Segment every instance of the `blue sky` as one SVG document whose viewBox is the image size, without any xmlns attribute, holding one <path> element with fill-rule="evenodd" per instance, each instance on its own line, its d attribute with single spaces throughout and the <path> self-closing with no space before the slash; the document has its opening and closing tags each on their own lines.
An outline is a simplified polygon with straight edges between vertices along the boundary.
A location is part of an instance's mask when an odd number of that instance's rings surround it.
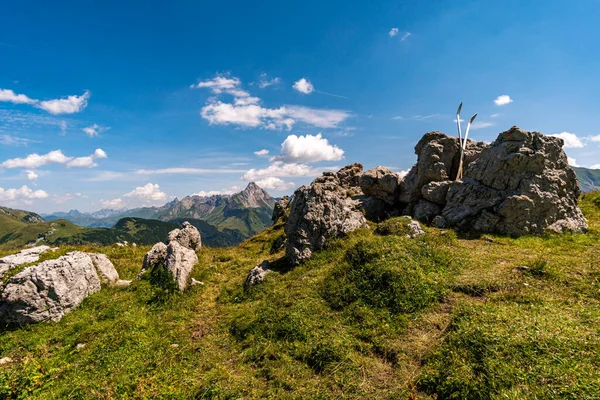
<svg viewBox="0 0 600 400">
<path fill-rule="evenodd" d="M 333 1 L 243 2 L 110 2 L 106 1 L 8 2 L 0 15 L 0 204 L 43 212 L 74 209 L 91 211 L 106 207 L 130 207 L 162 204 L 176 196 L 241 190 L 252 179 L 276 196 L 292 192 L 293 188 L 311 181 L 320 171 L 360 161 L 367 169 L 381 164 L 400 171 L 409 169 L 415 160 L 414 145 L 425 132 L 436 130 L 455 135 L 454 111 L 463 100 L 463 119 L 478 112 L 472 139 L 490 141 L 512 125 L 549 134 L 560 134 L 567 141 L 566 152 L 577 165 L 599 168 L 600 134 L 598 109 L 600 105 L 598 1 L 565 2 L 552 0 L 541 2 L 506 1 L 362 2 Z"/>
</svg>

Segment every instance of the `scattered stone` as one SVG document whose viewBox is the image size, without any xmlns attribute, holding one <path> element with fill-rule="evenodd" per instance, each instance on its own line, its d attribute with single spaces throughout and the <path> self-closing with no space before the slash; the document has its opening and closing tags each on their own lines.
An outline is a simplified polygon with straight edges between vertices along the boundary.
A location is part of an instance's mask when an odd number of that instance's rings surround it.
<svg viewBox="0 0 600 400">
<path fill-rule="evenodd" d="M 201 237 L 199 232 L 197 228 L 190 224 L 190 223 L 186 221 L 182 223 L 183 229 L 176 229 L 172 231 L 168 234 L 168 243 L 175 241 L 184 247 L 192 250 L 197 253 L 201 248 Z"/>
<path fill-rule="evenodd" d="M 2 357 L 4 358 L 0 358 L 0 365 L 3 365 L 13 362 L 13 359 L 9 357 Z"/>
<path fill-rule="evenodd" d="M 354 164 L 344 168 L 338 173 L 325 172 L 321 177 L 316 178 L 310 186 L 303 186 L 295 191 L 288 219 L 285 226 L 285 231 L 287 238 L 286 255 L 291 264 L 296 265 L 311 257 L 313 251 L 321 249 L 330 238 L 347 234 L 359 228 L 367 226 L 365 217 L 361 211 L 360 202 L 351 198 L 348 191 L 352 188 L 346 185 L 358 183 L 357 175 L 351 175 L 362 169 L 361 164 Z M 340 180 L 338 174 L 342 176 L 344 181 Z M 354 190 L 361 190 L 355 186 Z"/>
<path fill-rule="evenodd" d="M 414 220 L 409 216 L 402 216 L 400 217 L 392 218 L 382 222 L 378 226 L 373 233 L 384 236 L 393 235 L 405 236 L 409 238 L 415 238 L 425 234 L 418 222 Z"/>
<path fill-rule="evenodd" d="M 265 278 L 268 273 L 273 272 L 269 267 L 269 262 L 266 260 L 261 263 L 253 268 L 250 272 L 246 280 L 245 285 L 247 287 L 251 287 L 263 282 Z"/>
<path fill-rule="evenodd" d="M 50 320 L 58 321 L 67 313 L 79 305 L 84 298 L 100 290 L 101 283 L 91 258 L 88 254 L 81 252 L 72 252 L 55 260 L 47 260 L 38 265 L 26 268 L 11 278 L 0 296 L 0 320 L 4 324 L 18 326 Z"/>
<path fill-rule="evenodd" d="M 179 346 L 179 344 L 174 343 L 169 346 L 173 348 L 178 348 Z"/>
<path fill-rule="evenodd" d="M 199 285 L 204 285 L 204 283 L 193 278 L 192 277 L 190 285 L 192 286 Z"/>
<path fill-rule="evenodd" d="M 287 219 L 286 215 L 290 205 L 290 201 L 289 196 L 284 196 L 275 203 L 272 216 L 272 221 L 275 223 L 281 219 L 284 223 Z"/>
<path fill-rule="evenodd" d="M 90 257 L 97 272 L 102 282 L 113 284 L 119 281 L 119 276 L 114 266 L 107 256 L 103 254 L 93 253 L 87 253 Z"/>
<path fill-rule="evenodd" d="M 124 280 L 118 279 L 113 285 L 113 286 L 118 287 L 127 287 L 133 282 L 130 280 Z"/>
<path fill-rule="evenodd" d="M 409 231 L 406 236 L 410 238 L 414 238 L 425 235 L 426 233 L 421 227 L 419 223 L 419 222 L 413 220 L 409 222 L 408 227 Z"/>
<path fill-rule="evenodd" d="M 79 350 L 80 350 L 86 347 L 86 344 L 84 343 L 79 343 L 76 345 L 76 349 Z"/>
<path fill-rule="evenodd" d="M 402 179 L 399 174 L 387 168 L 379 166 L 363 173 L 360 178 L 360 186 L 362 191 L 365 195 L 374 197 L 382 200 L 391 205 L 396 204 L 397 192 L 400 186 Z"/>
</svg>

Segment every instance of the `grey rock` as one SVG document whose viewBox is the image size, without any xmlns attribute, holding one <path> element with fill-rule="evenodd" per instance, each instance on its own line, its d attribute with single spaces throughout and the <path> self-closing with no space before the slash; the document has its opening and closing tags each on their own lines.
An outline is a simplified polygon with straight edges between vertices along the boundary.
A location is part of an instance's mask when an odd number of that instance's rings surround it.
<svg viewBox="0 0 600 400">
<path fill-rule="evenodd" d="M 245 282 L 245 287 L 251 287 L 256 285 L 264 281 L 266 275 L 273 271 L 269 267 L 269 262 L 266 260 L 261 263 L 253 268 L 250 272 Z"/>
<path fill-rule="evenodd" d="M 501 133 L 490 146 L 482 150 L 479 158 L 468 166 L 463 182 L 452 183 L 447 195 L 447 203 L 442 212 L 449 225 L 468 230 L 517 236 L 528 234 L 540 234 L 548 230 L 556 232 L 570 231 L 583 232 L 587 230 L 587 223 L 577 204 L 580 191 L 575 173 L 569 165 L 566 155 L 562 149 L 563 141 L 559 138 L 545 136 L 538 132 L 529 132 L 513 126 L 510 130 Z"/>
<path fill-rule="evenodd" d="M 421 199 L 413 208 L 413 217 L 418 220 L 424 222 L 428 223 L 432 222 L 434 218 L 440 214 L 441 210 L 441 206 L 433 202 Z"/>
<path fill-rule="evenodd" d="M 409 231 L 407 235 L 407 237 L 412 238 L 414 238 L 422 236 L 426 234 L 426 232 L 422 229 L 420 223 L 414 220 L 412 220 L 408 223 L 408 227 Z"/>
<path fill-rule="evenodd" d="M 137 279 L 139 280 L 145 272 L 146 273 L 153 266 L 159 264 L 166 265 L 167 249 L 167 245 L 161 242 L 154 245 L 145 255 L 143 261 L 142 269 L 138 275 Z"/>
<path fill-rule="evenodd" d="M 197 252 L 201 249 L 201 237 L 199 232 L 197 228 L 190 224 L 190 223 L 186 221 L 182 223 L 183 229 L 176 229 L 172 231 L 168 234 L 168 242 L 176 241 L 182 246 Z"/>
<path fill-rule="evenodd" d="M 442 205 L 446 205 L 446 198 L 449 188 L 453 181 L 434 181 L 422 186 L 421 191 L 423 198 L 431 202 L 436 203 Z"/>
<path fill-rule="evenodd" d="M 58 321 L 67 313 L 76 307 L 88 296 L 100 290 L 101 283 L 91 258 L 88 254 L 81 252 L 73 252 L 54 260 L 44 261 L 38 265 L 26 268 L 11 278 L 0 296 L 0 320 L 3 324 L 12 325 L 22 325 L 50 320 Z"/>
<path fill-rule="evenodd" d="M 351 198 L 348 192 L 348 181 L 352 184 L 358 181 L 357 174 L 352 177 L 351 173 L 357 172 L 363 166 L 358 167 L 356 163 L 341 170 L 344 181 L 340 180 L 337 173 L 326 173 L 314 180 L 310 186 L 303 186 L 295 191 L 288 219 L 285 226 L 285 231 L 287 238 L 286 255 L 290 262 L 295 265 L 311 257 L 313 252 L 322 248 L 328 239 L 349 233 L 359 228 L 367 226 L 365 217 L 361 211 L 360 202 Z"/>
<path fill-rule="evenodd" d="M 116 287 L 127 287 L 133 282 L 130 280 L 124 280 L 118 279 L 113 285 Z"/>
<path fill-rule="evenodd" d="M 400 186 L 402 179 L 399 174 L 387 168 L 379 166 L 363 173 L 360 177 L 360 186 L 362 191 L 365 195 L 374 197 L 382 200 L 391 205 L 395 204 L 397 197 L 397 192 Z"/>
<path fill-rule="evenodd" d="M 204 285 L 204 283 L 193 278 L 191 278 L 191 282 L 190 285 L 193 286 L 200 285 Z"/>
<path fill-rule="evenodd" d="M 100 279 L 104 283 L 108 283 L 112 284 L 116 283 L 119 279 L 119 275 L 114 266 L 107 256 L 103 254 L 93 253 L 88 253 L 91 259 Z"/>
<path fill-rule="evenodd" d="M 0 358 L 0 365 L 3 365 L 13 362 L 13 359 L 9 357 L 2 357 L 4 358 Z"/>
<path fill-rule="evenodd" d="M 177 283 L 179 290 L 182 291 L 186 289 L 188 285 L 189 278 L 194 266 L 198 263 L 198 258 L 195 251 L 186 247 L 185 247 L 175 240 L 170 242 L 167 247 L 166 268 L 173 274 L 173 278 Z"/>
<path fill-rule="evenodd" d="M 447 225 L 447 223 L 443 216 L 439 215 L 438 214 L 432 221 L 432 225 L 437 228 L 445 228 Z"/>
<path fill-rule="evenodd" d="M 335 174 L 341 186 L 347 189 L 355 190 L 355 195 L 359 195 L 360 189 L 360 178 L 363 172 L 363 168 L 362 164 L 358 163 L 354 163 L 346 166 L 339 170 Z"/>
<path fill-rule="evenodd" d="M 275 203 L 272 216 L 272 221 L 275 222 L 279 221 L 281 218 L 285 223 L 287 211 L 289 207 L 290 204 L 290 200 L 288 196 L 283 196 L 282 198 Z"/>
</svg>

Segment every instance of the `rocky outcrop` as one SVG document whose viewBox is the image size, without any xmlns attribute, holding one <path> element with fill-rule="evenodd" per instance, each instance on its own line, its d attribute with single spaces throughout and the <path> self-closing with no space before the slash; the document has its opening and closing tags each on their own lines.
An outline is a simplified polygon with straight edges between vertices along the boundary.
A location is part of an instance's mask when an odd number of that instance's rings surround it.
<svg viewBox="0 0 600 400">
<path fill-rule="evenodd" d="M 301 187 L 295 191 L 291 206 L 289 217 L 285 226 L 285 232 L 287 237 L 286 250 L 286 256 L 293 265 L 298 264 L 310 257 L 314 251 L 322 248 L 328 239 L 349 233 L 358 228 L 366 227 L 366 220 L 361 210 L 359 201 L 351 198 L 349 191 L 353 188 L 361 190 L 355 186 L 348 186 L 359 183 L 359 171 L 363 171 L 361 164 L 354 164 L 335 173 L 328 172 L 314 180 L 311 185 Z"/>
<path fill-rule="evenodd" d="M 569 165 L 566 155 L 562 149 L 563 142 L 560 138 L 545 136 L 538 132 L 529 132 L 513 126 L 510 130 L 501 133 L 493 143 L 482 151 L 477 161 L 470 164 L 465 173 L 465 180 L 452 183 L 446 197 L 447 202 L 441 214 L 449 226 L 455 226 L 462 229 L 519 236 L 525 234 L 540 234 L 548 230 L 558 232 L 566 230 L 579 232 L 587 230 L 587 223 L 577 204 L 580 193 L 578 182 L 575 173 Z"/>
<path fill-rule="evenodd" d="M 245 282 L 245 287 L 251 287 L 263 282 L 265 278 L 268 273 L 273 272 L 269 267 L 269 262 L 265 260 L 261 263 L 253 268 L 250 272 Z"/>
<path fill-rule="evenodd" d="M 18 326 L 50 320 L 57 321 L 80 304 L 88 296 L 99 291 L 104 280 L 118 282 L 118 274 L 108 259 L 103 255 L 92 255 L 77 251 L 69 253 L 55 260 L 47 260 L 35 266 L 29 267 L 10 278 L 0 297 L 0 319 L 3 325 L 14 325 Z"/>
<path fill-rule="evenodd" d="M 21 265 L 35 262 L 39 260 L 41 254 L 42 254 L 52 249 L 48 246 L 39 246 L 22 250 L 18 253 L 0 258 L 0 281 L 5 273 L 14 268 Z"/>
<path fill-rule="evenodd" d="M 198 258 L 196 254 L 201 248 L 201 239 L 199 231 L 193 226 L 187 222 L 183 222 L 183 229 L 176 229 L 168 233 L 168 246 L 161 242 L 155 244 L 152 248 L 144 257 L 142 268 L 137 279 L 141 279 L 145 273 L 156 267 L 166 269 L 172 273 L 173 278 L 177 284 L 179 290 L 183 291 L 187 288 L 193 268 L 198 262 Z"/>
<path fill-rule="evenodd" d="M 275 223 L 281 219 L 284 223 L 287 218 L 287 212 L 290 205 L 290 200 L 288 196 L 284 196 L 277 201 L 274 206 L 272 217 L 272 221 Z"/>
<path fill-rule="evenodd" d="M 398 192 L 402 178 L 399 174 L 387 168 L 379 166 L 363 173 L 360 177 L 360 186 L 362 191 L 365 195 L 374 197 L 382 200 L 391 205 L 395 204 L 397 200 Z"/>
<path fill-rule="evenodd" d="M 201 239 L 200 234 L 197 228 L 190 224 L 190 223 L 186 221 L 182 223 L 183 229 L 176 229 L 168 233 L 168 243 L 175 241 L 184 247 L 192 250 L 196 252 L 200 251 L 201 247 Z"/>
<path fill-rule="evenodd" d="M 187 288 L 190 276 L 194 266 L 198 263 L 198 258 L 195 251 L 185 247 L 176 241 L 171 241 L 167 247 L 167 254 L 165 267 L 172 273 L 173 277 L 177 284 L 180 291 L 184 290 Z"/>
</svg>

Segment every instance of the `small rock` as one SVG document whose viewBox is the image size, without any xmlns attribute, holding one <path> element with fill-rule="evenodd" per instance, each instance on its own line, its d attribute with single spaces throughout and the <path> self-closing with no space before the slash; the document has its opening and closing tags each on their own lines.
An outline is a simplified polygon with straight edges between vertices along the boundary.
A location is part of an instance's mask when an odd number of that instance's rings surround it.
<svg viewBox="0 0 600 400">
<path fill-rule="evenodd" d="M 178 348 L 179 346 L 179 344 L 174 343 L 169 346 L 173 348 Z"/>
<path fill-rule="evenodd" d="M 421 228 L 420 223 L 414 220 L 411 220 L 408 225 L 409 232 L 406 236 L 410 238 L 414 238 L 425 235 L 427 233 Z"/>
<path fill-rule="evenodd" d="M 84 343 L 79 343 L 76 345 L 76 349 L 78 350 L 82 349 L 87 345 Z"/>
<path fill-rule="evenodd" d="M 204 285 L 204 283 L 193 278 L 191 280 L 191 286 L 200 285 Z"/>
<path fill-rule="evenodd" d="M 514 271 L 512 272 L 521 272 L 528 271 L 531 269 L 527 266 L 521 265 L 523 266 L 518 266 L 512 270 Z"/>
<path fill-rule="evenodd" d="M 124 280 L 118 279 L 113 285 L 113 286 L 118 287 L 127 287 L 133 282 L 130 280 Z"/>
<path fill-rule="evenodd" d="M 272 272 L 269 266 L 269 262 L 265 260 L 261 263 L 253 268 L 250 272 L 245 282 L 245 286 L 249 287 L 254 286 L 264 281 L 265 278 L 268 273 Z"/>
<path fill-rule="evenodd" d="M 9 357 L 2 357 L 4 358 L 0 358 L 0 365 L 8 364 L 9 363 L 13 362 L 13 359 Z"/>
</svg>

